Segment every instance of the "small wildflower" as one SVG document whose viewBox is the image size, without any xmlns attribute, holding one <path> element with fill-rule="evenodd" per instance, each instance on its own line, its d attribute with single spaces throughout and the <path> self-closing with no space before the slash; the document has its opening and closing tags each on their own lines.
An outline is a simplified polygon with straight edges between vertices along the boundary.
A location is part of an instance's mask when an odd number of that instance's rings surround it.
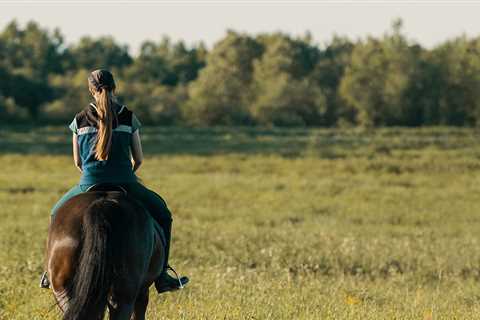
<svg viewBox="0 0 480 320">
<path fill-rule="evenodd" d="M 360 299 L 354 296 L 350 295 L 347 294 L 345 299 L 345 303 L 349 305 L 355 305 L 360 303 L 361 301 Z"/>
<path fill-rule="evenodd" d="M 433 314 L 432 310 L 426 310 L 423 315 L 423 320 L 433 320 L 434 318 L 433 319 Z"/>
</svg>

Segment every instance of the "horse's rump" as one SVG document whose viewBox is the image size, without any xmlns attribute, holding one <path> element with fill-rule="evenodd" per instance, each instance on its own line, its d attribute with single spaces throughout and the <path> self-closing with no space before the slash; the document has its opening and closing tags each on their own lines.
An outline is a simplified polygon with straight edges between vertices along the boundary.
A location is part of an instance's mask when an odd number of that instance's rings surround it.
<svg viewBox="0 0 480 320">
<path fill-rule="evenodd" d="M 141 205 L 121 192 L 88 192 L 72 198 L 59 209 L 49 232 L 48 259 L 48 269 L 54 291 L 60 304 L 64 304 L 64 319 L 94 319 L 103 316 L 109 299 L 135 300 L 141 286 L 150 285 L 149 268 L 162 262 L 163 255 L 158 258 L 152 221 Z"/>
</svg>

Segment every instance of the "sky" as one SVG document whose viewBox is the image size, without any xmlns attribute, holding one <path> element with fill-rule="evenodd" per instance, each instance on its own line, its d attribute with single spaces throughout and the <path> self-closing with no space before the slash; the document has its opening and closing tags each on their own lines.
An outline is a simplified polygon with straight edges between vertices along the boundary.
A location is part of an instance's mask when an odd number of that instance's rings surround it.
<svg viewBox="0 0 480 320">
<path fill-rule="evenodd" d="M 369 35 L 379 36 L 389 29 L 394 18 L 402 18 L 404 25 L 403 31 L 410 39 L 430 48 L 448 39 L 465 33 L 469 36 L 480 36 L 480 0 L 476 1 L 435 1 L 431 0 L 411 1 L 372 1 L 268 0 L 212 0 L 208 1 L 194 0 L 161 1 L 157 0 L 142 0 L 138 1 L 126 0 L 115 1 L 111 0 L 96 1 L 90 0 L 32 0 L 0 0 L 0 29 L 15 18 L 23 26 L 28 20 L 34 20 L 42 26 L 51 30 L 58 26 L 68 43 L 72 43 L 85 35 L 95 36 L 112 35 L 118 42 L 128 45 L 132 54 L 136 54 L 141 43 L 146 40 L 159 41 L 163 35 L 168 35 L 173 41 L 184 40 L 187 45 L 193 45 L 202 41 L 210 48 L 225 35 L 227 28 L 254 35 L 263 32 L 281 31 L 296 36 L 302 36 L 309 30 L 314 40 L 319 45 L 327 44 L 334 34 L 348 37 L 352 39 L 363 38 Z"/>
</svg>

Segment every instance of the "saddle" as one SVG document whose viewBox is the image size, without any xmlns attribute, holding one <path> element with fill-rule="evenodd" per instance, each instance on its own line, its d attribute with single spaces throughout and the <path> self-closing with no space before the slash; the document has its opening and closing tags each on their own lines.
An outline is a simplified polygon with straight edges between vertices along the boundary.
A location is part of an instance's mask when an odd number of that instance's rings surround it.
<svg viewBox="0 0 480 320">
<path fill-rule="evenodd" d="M 110 183 L 98 183 L 100 184 L 95 184 L 89 187 L 86 191 L 87 192 L 94 192 L 98 191 L 105 192 L 120 192 L 127 196 L 128 194 L 127 190 L 121 185 L 120 184 Z M 164 232 L 162 228 L 158 222 L 154 219 L 150 213 L 149 214 L 149 215 L 153 222 L 155 230 L 160 238 L 160 239 L 164 246 L 166 246 L 166 241 Z M 146 208 L 144 209 L 148 212 Z"/>
<path fill-rule="evenodd" d="M 112 191 L 116 192 L 120 192 L 124 193 L 124 196 L 128 194 L 125 188 L 118 184 L 110 183 L 98 183 L 100 184 L 95 184 L 89 187 L 86 191 L 87 192 L 103 191 L 106 192 Z"/>
</svg>

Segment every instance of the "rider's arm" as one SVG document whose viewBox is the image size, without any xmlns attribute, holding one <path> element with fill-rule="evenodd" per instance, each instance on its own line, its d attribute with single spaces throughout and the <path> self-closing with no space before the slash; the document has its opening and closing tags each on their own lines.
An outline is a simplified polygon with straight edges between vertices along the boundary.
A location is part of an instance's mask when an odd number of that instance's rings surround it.
<svg viewBox="0 0 480 320">
<path fill-rule="evenodd" d="M 139 130 L 136 130 L 132 135 L 132 147 L 131 145 L 132 153 L 132 158 L 133 170 L 134 172 L 139 168 L 143 161 L 143 154 L 141 142 L 139 132 Z"/>
<path fill-rule="evenodd" d="M 79 169 L 80 172 L 82 172 L 82 164 L 81 159 L 79 153 L 79 146 L 77 140 L 77 134 L 74 133 L 72 136 L 72 140 L 73 154 L 74 162 L 75 166 Z"/>
</svg>

